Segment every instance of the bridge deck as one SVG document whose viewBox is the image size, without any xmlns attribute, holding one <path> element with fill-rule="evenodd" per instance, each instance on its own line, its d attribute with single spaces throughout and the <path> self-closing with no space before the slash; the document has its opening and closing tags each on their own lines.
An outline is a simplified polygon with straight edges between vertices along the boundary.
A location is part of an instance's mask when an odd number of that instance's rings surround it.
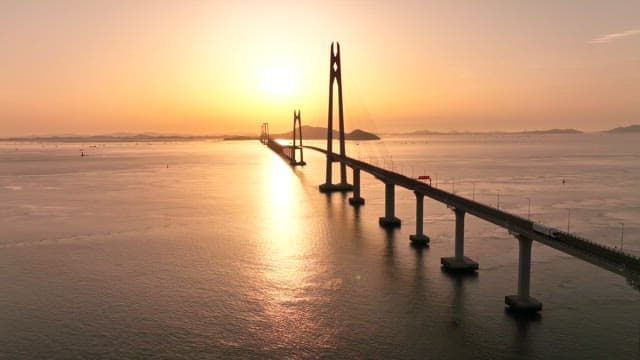
<svg viewBox="0 0 640 360">
<path fill-rule="evenodd" d="M 368 173 L 384 182 L 388 182 L 423 194 L 450 207 L 460 209 L 470 214 L 504 228 L 512 233 L 522 235 L 615 273 L 626 277 L 630 284 L 636 287 L 640 286 L 640 258 L 634 256 L 613 248 L 607 247 L 569 233 L 558 231 L 556 235 L 552 236 L 535 231 L 533 227 L 534 222 L 521 217 L 431 186 L 421 181 L 373 165 L 362 161 L 332 153 L 332 161 L 346 163 L 349 167 L 359 169 Z M 304 146 L 308 148 L 326 154 L 327 150 L 314 146 Z"/>
<path fill-rule="evenodd" d="M 289 145 L 283 145 L 270 138 L 266 141 L 266 145 L 277 154 L 286 160 L 292 165 L 305 165 L 304 161 L 299 161 L 295 160 L 294 153 L 295 149 L 300 149 L 300 147 Z"/>
</svg>

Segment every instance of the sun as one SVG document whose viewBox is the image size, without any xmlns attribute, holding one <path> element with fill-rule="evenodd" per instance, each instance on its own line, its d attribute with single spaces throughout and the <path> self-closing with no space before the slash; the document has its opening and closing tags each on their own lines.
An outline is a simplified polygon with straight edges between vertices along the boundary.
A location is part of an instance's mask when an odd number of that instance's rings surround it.
<svg viewBox="0 0 640 360">
<path fill-rule="evenodd" d="M 286 66 L 275 66 L 265 70 L 263 73 L 262 82 L 262 87 L 264 91 L 273 96 L 281 97 L 290 96 L 296 88 L 296 77 L 294 71 L 290 68 Z"/>
</svg>

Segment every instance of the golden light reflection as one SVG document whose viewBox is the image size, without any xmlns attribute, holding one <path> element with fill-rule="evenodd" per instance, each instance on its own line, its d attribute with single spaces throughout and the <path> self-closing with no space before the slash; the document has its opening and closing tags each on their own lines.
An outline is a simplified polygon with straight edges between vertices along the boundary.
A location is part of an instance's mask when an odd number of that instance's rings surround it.
<svg viewBox="0 0 640 360">
<path fill-rule="evenodd" d="M 268 188 L 265 214 L 268 219 L 268 230 L 264 238 L 264 259 L 271 262 L 273 266 L 269 266 L 272 270 L 268 275 L 272 281 L 283 283 L 283 285 L 292 285 L 300 281 L 299 277 L 301 273 L 296 266 L 296 260 L 301 256 L 301 240 L 304 235 L 301 223 L 295 219 L 296 201 L 299 201 L 298 190 L 300 185 L 287 164 L 277 156 L 273 155 L 271 159 Z"/>
<path fill-rule="evenodd" d="M 323 284 L 319 279 L 319 274 L 323 274 L 325 270 L 318 263 L 317 254 L 310 255 L 314 250 L 314 219 L 306 215 L 309 211 L 303 186 L 287 163 L 273 153 L 270 157 L 265 157 L 264 176 L 269 177 L 264 182 L 265 189 L 261 203 L 264 221 L 264 230 L 260 237 L 259 267 L 261 279 L 257 279 L 260 285 L 253 296 L 258 297 L 263 310 L 259 316 L 269 323 L 272 328 L 273 343 L 277 346 L 290 346 L 300 342 L 301 337 L 307 339 L 312 347 L 331 346 L 332 340 L 330 336 L 320 339 L 310 336 L 299 336 L 324 332 L 319 328 L 313 308 L 326 300 L 321 298 Z M 290 331 L 295 328 L 295 332 Z"/>
</svg>

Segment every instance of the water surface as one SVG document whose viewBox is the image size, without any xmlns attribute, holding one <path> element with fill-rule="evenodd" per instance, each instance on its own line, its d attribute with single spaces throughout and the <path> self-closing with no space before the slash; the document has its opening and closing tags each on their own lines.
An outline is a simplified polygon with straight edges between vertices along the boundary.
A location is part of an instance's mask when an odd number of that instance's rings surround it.
<svg viewBox="0 0 640 360">
<path fill-rule="evenodd" d="M 440 257 L 453 255 L 454 214 L 443 205 L 425 198 L 425 231 L 432 239 L 429 249 L 410 248 L 408 237 L 415 229 L 413 193 L 397 188 L 396 214 L 404 221 L 401 229 L 388 232 L 377 225 L 384 210 L 383 184 L 367 175 L 361 176 L 366 206 L 354 210 L 340 193 L 326 196 L 316 190 L 324 178 L 324 157 L 305 151 L 306 167 L 292 169 L 258 142 L 234 142 L 128 143 L 90 144 L 46 143 L 0 143 L 0 343 L 0 358 L 373 358 L 458 358 L 515 359 L 636 358 L 640 355 L 640 295 L 623 278 L 539 244 L 534 243 L 531 293 L 545 305 L 539 318 L 514 317 L 504 311 L 504 296 L 517 292 L 517 242 L 506 231 L 468 215 L 466 231 L 466 254 L 481 264 L 477 277 L 453 277 L 440 270 Z M 640 254 L 639 138 L 626 135 L 567 135 L 559 136 L 450 136 L 386 139 L 381 142 L 348 143 L 349 154 L 408 174 L 437 176 L 440 187 L 531 218 L 634 253 Z M 620 242 L 621 222 L 624 226 L 624 243 Z M 79 157 L 81 147 L 89 156 Z"/>
</svg>

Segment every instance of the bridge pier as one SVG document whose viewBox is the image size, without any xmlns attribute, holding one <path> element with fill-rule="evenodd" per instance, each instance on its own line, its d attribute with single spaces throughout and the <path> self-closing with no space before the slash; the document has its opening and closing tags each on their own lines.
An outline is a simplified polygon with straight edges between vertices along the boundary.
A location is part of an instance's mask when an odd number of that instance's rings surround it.
<svg viewBox="0 0 640 360">
<path fill-rule="evenodd" d="M 465 212 L 457 208 L 453 208 L 456 217 L 455 238 L 455 257 L 445 257 L 441 258 L 441 263 L 446 271 L 455 272 L 471 272 L 478 269 L 478 263 L 469 258 L 464 255 L 464 220 Z"/>
<path fill-rule="evenodd" d="M 359 206 L 364 204 L 365 203 L 365 199 L 360 196 L 360 169 L 355 167 L 352 168 L 353 172 L 353 196 L 348 199 L 349 203 L 354 206 Z"/>
<path fill-rule="evenodd" d="M 519 254 L 518 277 L 518 294 L 516 295 L 505 296 L 505 303 L 509 306 L 509 310 L 517 312 L 536 312 L 542 310 L 542 303 L 530 296 L 530 282 L 531 260 L 531 252 L 532 240 L 522 235 L 516 235 L 519 242 Z"/>
<path fill-rule="evenodd" d="M 329 182 L 319 185 L 319 190 L 321 193 L 342 192 L 348 192 L 353 191 L 354 188 L 353 185 L 349 184 L 345 181 L 342 182 L 337 184 L 334 184 L 330 182 Z"/>
<path fill-rule="evenodd" d="M 395 206 L 395 193 L 394 184 L 390 182 L 385 182 L 385 216 L 379 218 L 379 223 L 382 227 L 389 228 L 401 227 L 401 220 L 395 216 L 394 210 Z"/>
<path fill-rule="evenodd" d="M 423 206 L 424 194 L 414 191 L 416 198 L 416 233 L 409 237 L 413 245 L 426 246 L 430 240 L 428 236 L 424 235 L 423 230 Z"/>
</svg>

